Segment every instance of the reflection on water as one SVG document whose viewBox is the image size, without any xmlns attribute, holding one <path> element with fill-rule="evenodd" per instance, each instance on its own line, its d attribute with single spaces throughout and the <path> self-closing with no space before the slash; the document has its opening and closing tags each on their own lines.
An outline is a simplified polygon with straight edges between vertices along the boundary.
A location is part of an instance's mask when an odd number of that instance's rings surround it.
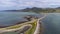
<svg viewBox="0 0 60 34">
<path fill-rule="evenodd" d="M 46 17 L 46 18 L 42 20 L 44 25 L 45 30 L 44 28 L 44 34 L 60 34 L 60 14 L 58 13 L 49 13 Z"/>
</svg>

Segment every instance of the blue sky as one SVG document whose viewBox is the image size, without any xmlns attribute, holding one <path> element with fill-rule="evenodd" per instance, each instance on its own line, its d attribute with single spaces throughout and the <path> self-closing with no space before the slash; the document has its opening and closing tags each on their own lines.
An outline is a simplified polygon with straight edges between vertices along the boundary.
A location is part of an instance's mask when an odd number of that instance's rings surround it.
<svg viewBox="0 0 60 34">
<path fill-rule="evenodd" d="M 5 10 L 18 9 L 23 9 L 29 7 L 40 7 L 44 8 L 49 7 L 55 8 L 56 7 L 60 7 L 60 0 L 0 0 L 0 10 Z"/>
</svg>

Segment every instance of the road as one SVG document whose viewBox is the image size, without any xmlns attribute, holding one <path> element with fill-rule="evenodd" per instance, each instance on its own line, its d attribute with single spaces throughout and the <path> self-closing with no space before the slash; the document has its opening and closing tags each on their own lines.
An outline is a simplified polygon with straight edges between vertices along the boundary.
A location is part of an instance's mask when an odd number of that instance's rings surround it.
<svg viewBox="0 0 60 34">
<path fill-rule="evenodd" d="M 23 31 L 19 29 L 22 29 L 27 26 L 32 26 L 27 24 L 28 23 L 34 23 L 32 22 L 36 20 L 32 20 L 31 22 L 27 22 L 19 25 L 23 25 L 25 26 L 19 27 L 21 28 L 9 29 L 7 31 L 6 27 L 5 29 L 0 29 L 0 33 L 7 32 L 15 31 L 18 30 Z M 41 20 L 47 16 L 42 16 L 44 17 L 39 18 L 37 22 L 37 26 L 35 31 L 34 34 L 39 34 L 40 32 L 39 28 L 40 30 L 40 20 Z M 25 23 L 26 25 L 24 25 Z"/>
<path fill-rule="evenodd" d="M 18 27 L 16 26 L 22 26 L 18 28 L 14 28 L 14 29 L 11 27 L 0 29 L 0 33 L 10 32 L 13 31 L 18 31 L 20 32 L 19 33 L 24 31 L 24 32 L 28 29 L 24 27 L 26 27 L 31 28 L 32 26 L 33 25 L 27 23 L 35 23 L 33 22 L 37 20 L 32 20 L 32 21 L 21 24 L 13 26 L 16 27 L 14 26 Z M 10 29 L 11 28 L 13 29 Z M 23 29 L 24 29 L 24 30 L 23 31 Z M 21 31 L 19 31 L 19 30 L 20 30 Z"/>
<path fill-rule="evenodd" d="M 45 18 L 46 16 L 45 14 L 44 16 L 39 18 L 37 22 L 36 30 L 35 30 L 34 34 L 43 34 L 41 32 L 42 24 L 41 20 Z"/>
</svg>

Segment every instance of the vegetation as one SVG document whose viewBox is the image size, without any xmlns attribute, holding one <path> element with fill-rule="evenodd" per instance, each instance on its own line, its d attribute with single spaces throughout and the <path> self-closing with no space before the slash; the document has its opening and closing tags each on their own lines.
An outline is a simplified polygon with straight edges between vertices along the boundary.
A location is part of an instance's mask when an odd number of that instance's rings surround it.
<svg viewBox="0 0 60 34">
<path fill-rule="evenodd" d="M 41 13 L 59 13 L 60 11 L 60 7 L 54 8 L 40 8 L 35 7 L 31 8 L 28 8 L 20 10 L 26 12 L 30 12 Z"/>
<path fill-rule="evenodd" d="M 59 13 L 60 11 L 60 7 L 54 8 L 41 8 L 34 7 L 30 8 L 27 8 L 19 10 L 5 10 L 8 12 L 30 12 L 41 13 Z"/>
<path fill-rule="evenodd" d="M 52 8 L 40 8 L 35 7 L 31 8 L 27 8 L 20 11 L 29 12 L 41 13 L 51 13 L 56 12 L 56 10 Z"/>
<path fill-rule="evenodd" d="M 37 19 L 34 23 L 30 23 L 32 26 L 32 28 L 25 32 L 27 33 L 24 34 L 33 34 L 36 28 L 37 24 Z"/>
<path fill-rule="evenodd" d="M 27 24 L 31 24 L 32 26 L 30 29 L 25 32 L 25 34 L 33 34 L 36 28 L 37 24 L 37 19 L 33 20 L 35 21 L 29 22 L 28 22 L 16 25 L 4 28 L 0 28 L 1 30 L 5 30 L 14 29 L 19 28 L 23 25 L 25 25 L 30 26 Z"/>
</svg>

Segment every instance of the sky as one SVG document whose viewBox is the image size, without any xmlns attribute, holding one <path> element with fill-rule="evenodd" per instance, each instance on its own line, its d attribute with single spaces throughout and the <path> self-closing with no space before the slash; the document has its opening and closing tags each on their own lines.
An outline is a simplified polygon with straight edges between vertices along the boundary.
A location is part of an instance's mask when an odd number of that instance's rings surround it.
<svg viewBox="0 0 60 34">
<path fill-rule="evenodd" d="M 45 8 L 50 7 L 51 8 L 60 7 L 60 0 L 0 0 L 0 10 L 14 10 L 23 9 L 29 7 L 38 7 Z"/>
</svg>

